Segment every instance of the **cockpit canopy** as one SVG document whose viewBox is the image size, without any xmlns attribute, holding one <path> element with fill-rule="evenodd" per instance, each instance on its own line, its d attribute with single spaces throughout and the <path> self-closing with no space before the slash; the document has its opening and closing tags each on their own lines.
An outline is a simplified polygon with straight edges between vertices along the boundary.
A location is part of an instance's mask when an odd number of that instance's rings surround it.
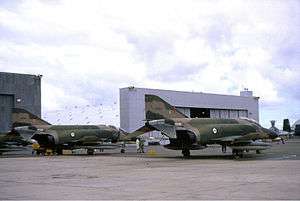
<svg viewBox="0 0 300 201">
<path fill-rule="evenodd" d="M 244 117 L 240 117 L 240 119 L 242 119 L 250 123 L 255 124 L 255 125 L 260 126 L 258 122 L 255 120 L 250 118 Z"/>
</svg>

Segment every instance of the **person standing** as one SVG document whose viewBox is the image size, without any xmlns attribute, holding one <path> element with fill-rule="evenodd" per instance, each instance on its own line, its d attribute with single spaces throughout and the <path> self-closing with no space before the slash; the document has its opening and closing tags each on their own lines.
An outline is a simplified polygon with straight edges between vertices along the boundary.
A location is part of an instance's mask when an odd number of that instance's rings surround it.
<svg viewBox="0 0 300 201">
<path fill-rule="evenodd" d="M 137 153 L 140 153 L 140 141 L 138 137 L 136 140 L 136 145 Z"/>
<path fill-rule="evenodd" d="M 144 150 L 144 140 L 142 137 L 139 142 L 139 145 L 140 153 L 145 153 Z"/>
</svg>

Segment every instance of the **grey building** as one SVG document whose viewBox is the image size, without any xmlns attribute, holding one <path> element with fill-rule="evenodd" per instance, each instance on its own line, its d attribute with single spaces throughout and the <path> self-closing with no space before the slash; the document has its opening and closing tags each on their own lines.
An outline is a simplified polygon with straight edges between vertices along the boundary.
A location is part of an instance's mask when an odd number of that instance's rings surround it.
<svg viewBox="0 0 300 201">
<path fill-rule="evenodd" d="M 4 132 L 10 130 L 12 126 L 12 114 L 13 108 L 19 108 L 27 111 L 39 117 L 41 116 L 41 75 L 33 75 L 12 73 L 0 72 L 0 132 Z"/>
<path fill-rule="evenodd" d="M 189 117 L 196 118 L 194 117 L 203 118 L 232 118 L 247 117 L 259 121 L 259 97 L 254 97 L 252 91 L 244 90 L 246 91 L 241 91 L 240 96 L 212 94 L 206 93 L 188 92 L 153 89 L 129 87 L 120 89 L 120 127 L 126 131 L 131 132 L 142 126 L 144 124 L 143 120 L 145 120 L 145 94 L 152 94 L 160 97 L 175 107 L 180 111 Z"/>
</svg>

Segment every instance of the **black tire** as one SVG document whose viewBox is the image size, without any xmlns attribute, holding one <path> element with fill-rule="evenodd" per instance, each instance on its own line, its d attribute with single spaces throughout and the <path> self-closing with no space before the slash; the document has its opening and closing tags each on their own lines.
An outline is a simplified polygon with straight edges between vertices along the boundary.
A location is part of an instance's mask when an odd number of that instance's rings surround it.
<svg viewBox="0 0 300 201">
<path fill-rule="evenodd" d="M 183 149 L 182 152 L 183 156 L 186 157 L 190 157 L 190 150 L 188 149 Z"/>
<path fill-rule="evenodd" d="M 234 149 L 232 150 L 232 154 L 234 158 L 235 159 L 239 159 L 241 155 L 240 155 L 238 150 Z"/>
<path fill-rule="evenodd" d="M 63 154 L 63 150 L 61 148 L 57 148 L 56 151 L 57 155 L 62 155 Z"/>
<path fill-rule="evenodd" d="M 243 158 L 244 157 L 243 152 L 240 152 L 239 155 L 240 158 Z"/>
<path fill-rule="evenodd" d="M 92 149 L 88 149 L 87 152 L 88 155 L 94 155 L 94 150 Z"/>
<path fill-rule="evenodd" d="M 237 155 L 241 158 L 243 158 L 244 155 L 243 154 L 244 150 L 237 150 Z"/>
<path fill-rule="evenodd" d="M 222 153 L 226 153 L 226 145 L 222 145 Z"/>
</svg>

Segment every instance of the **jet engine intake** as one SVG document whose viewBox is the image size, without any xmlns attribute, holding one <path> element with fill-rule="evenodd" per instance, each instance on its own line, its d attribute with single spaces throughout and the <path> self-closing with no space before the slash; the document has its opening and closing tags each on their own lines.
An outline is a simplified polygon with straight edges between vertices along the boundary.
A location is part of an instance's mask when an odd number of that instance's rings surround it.
<svg viewBox="0 0 300 201">
<path fill-rule="evenodd" d="M 163 146 L 166 148 L 176 150 L 181 150 L 185 149 L 194 150 L 203 149 L 207 147 L 200 145 L 197 144 L 197 139 L 196 135 L 192 132 L 188 130 L 184 129 L 177 129 L 176 132 L 176 138 L 170 138 L 170 144 Z"/>
<path fill-rule="evenodd" d="M 40 146 L 45 146 L 50 147 L 55 146 L 55 141 L 54 136 L 47 134 L 37 134 L 39 133 L 35 134 L 30 138 L 37 141 Z"/>
</svg>

